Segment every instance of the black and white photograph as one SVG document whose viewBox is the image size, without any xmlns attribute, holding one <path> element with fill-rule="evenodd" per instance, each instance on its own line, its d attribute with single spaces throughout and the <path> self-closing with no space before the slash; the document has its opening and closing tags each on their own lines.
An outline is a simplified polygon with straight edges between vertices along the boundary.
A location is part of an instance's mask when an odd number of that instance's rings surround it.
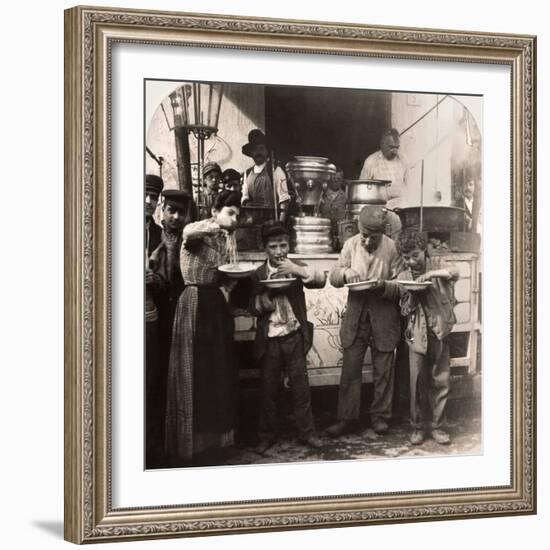
<svg viewBox="0 0 550 550">
<path fill-rule="evenodd" d="M 482 361 L 483 97 L 443 90 L 427 92 L 184 80 L 144 80 L 145 109 L 143 186 L 134 187 L 144 195 L 144 468 L 155 469 L 330 461 L 396 459 L 483 454 L 482 413 Z"/>
</svg>

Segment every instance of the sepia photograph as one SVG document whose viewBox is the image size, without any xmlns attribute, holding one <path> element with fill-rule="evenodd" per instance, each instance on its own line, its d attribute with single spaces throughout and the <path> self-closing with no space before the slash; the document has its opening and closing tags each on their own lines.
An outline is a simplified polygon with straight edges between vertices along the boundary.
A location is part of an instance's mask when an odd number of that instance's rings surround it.
<svg viewBox="0 0 550 550">
<path fill-rule="evenodd" d="M 535 514 L 537 510 L 536 413 L 536 35 L 384 25 L 288 19 L 79 6 L 65 11 L 65 461 L 65 538 L 77 543 L 254 533 Z"/>
<path fill-rule="evenodd" d="M 443 91 L 426 92 L 183 80 L 145 80 L 144 172 L 143 176 L 144 216 L 144 468 L 154 469 L 356 460 L 398 459 L 483 454 L 482 413 L 482 290 L 483 97 Z"/>
</svg>

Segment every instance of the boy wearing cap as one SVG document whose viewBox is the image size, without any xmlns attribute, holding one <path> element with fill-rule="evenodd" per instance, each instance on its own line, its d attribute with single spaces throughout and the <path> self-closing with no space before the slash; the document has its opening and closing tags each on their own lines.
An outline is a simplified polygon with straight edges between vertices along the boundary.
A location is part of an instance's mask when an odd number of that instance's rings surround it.
<svg viewBox="0 0 550 550">
<path fill-rule="evenodd" d="M 401 269 L 402 264 L 394 242 L 383 233 L 386 222 L 385 212 L 381 206 L 366 205 L 359 215 L 359 233 L 346 241 L 336 264 L 330 272 L 330 282 L 335 287 L 341 287 L 345 284 L 376 279 L 377 283 L 374 289 L 348 292 L 347 307 L 342 321 L 340 333 L 343 350 L 343 363 L 338 396 L 338 422 L 326 430 L 328 435 L 335 437 L 352 432 L 359 417 L 362 375 L 362 368 L 366 351 L 370 345 L 373 365 L 374 397 L 370 408 L 371 424 L 376 433 L 382 434 L 387 431 L 392 408 L 394 377 L 394 351 L 400 337 L 400 321 L 399 310 L 393 292 L 387 292 L 385 282 L 395 277 Z"/>
<path fill-rule="evenodd" d="M 221 178 L 225 190 L 233 191 L 241 193 L 242 189 L 241 180 L 241 174 L 236 170 L 232 168 L 229 168 L 223 171 Z"/>
<path fill-rule="evenodd" d="M 152 174 L 147 174 L 145 178 L 145 203 L 144 207 L 145 219 L 145 337 L 146 346 L 145 351 L 145 368 L 147 381 L 157 370 L 159 353 L 160 349 L 159 340 L 159 310 L 161 306 L 161 297 L 165 287 L 163 278 L 152 269 L 150 258 L 155 249 L 159 246 L 162 238 L 162 229 L 153 218 L 164 183 L 159 176 Z M 155 444 L 155 430 L 152 421 L 148 418 L 146 424 L 146 440 L 147 454 L 149 455 Z M 146 390 L 149 391 L 149 385 Z"/>
<path fill-rule="evenodd" d="M 254 160 L 254 165 L 245 172 L 244 183 L 242 193 L 242 205 L 249 203 L 274 208 L 275 204 L 280 208 L 279 220 L 285 224 L 291 197 L 289 193 L 286 176 L 282 168 L 278 166 L 274 167 L 269 154 L 267 138 L 261 130 L 255 129 L 248 133 L 248 142 L 242 148 L 242 153 Z"/>
<path fill-rule="evenodd" d="M 431 281 L 431 285 L 426 289 L 414 291 L 401 291 L 401 314 L 407 317 L 408 324 L 405 335 L 409 350 L 410 394 L 410 413 L 413 430 L 410 439 L 413 444 L 420 445 L 424 440 L 427 432 L 431 433 L 431 437 L 439 444 L 450 444 L 450 435 L 443 429 L 445 409 L 450 389 L 450 352 L 446 337 L 450 334 L 455 323 L 453 283 L 458 279 L 459 274 L 455 266 L 444 261 L 439 257 L 428 255 L 426 240 L 422 234 L 413 227 L 402 232 L 397 241 L 397 248 L 403 259 L 405 270 L 397 276 L 399 280 Z"/>
<path fill-rule="evenodd" d="M 211 217 L 211 210 L 214 204 L 219 191 L 219 187 L 221 180 L 222 171 L 219 165 L 215 162 L 207 162 L 203 167 L 204 185 L 202 194 L 201 219 L 205 219 Z"/>
<path fill-rule="evenodd" d="M 178 298 L 184 287 L 184 283 L 179 263 L 179 256 L 182 240 L 183 227 L 192 220 L 192 200 L 185 191 L 175 190 L 164 190 L 162 194 L 162 229 L 160 243 L 152 253 L 149 260 L 150 269 L 159 282 L 155 298 L 158 313 L 157 332 L 157 350 L 155 356 L 146 369 L 146 406 L 147 444 L 146 467 L 154 467 L 159 458 L 159 452 L 163 444 L 167 374 L 173 319 Z"/>
<path fill-rule="evenodd" d="M 275 441 L 278 428 L 278 403 L 283 371 L 289 379 L 293 406 L 293 412 L 300 440 L 308 446 L 319 448 L 323 444 L 315 434 L 307 373 L 306 356 L 313 342 L 313 326 L 308 320 L 303 288 L 323 288 L 326 281 L 325 275 L 300 262 L 292 262 L 287 256 L 289 249 L 289 233 L 282 223 L 270 219 L 262 228 L 262 239 L 267 257 L 266 262 L 260 266 L 252 276 L 253 287 L 250 308 L 252 314 L 258 317 L 254 350 L 255 360 L 261 367 L 260 441 L 255 450 L 262 455 Z M 287 288 L 277 291 L 268 289 L 259 282 L 266 278 L 296 278 Z"/>
</svg>

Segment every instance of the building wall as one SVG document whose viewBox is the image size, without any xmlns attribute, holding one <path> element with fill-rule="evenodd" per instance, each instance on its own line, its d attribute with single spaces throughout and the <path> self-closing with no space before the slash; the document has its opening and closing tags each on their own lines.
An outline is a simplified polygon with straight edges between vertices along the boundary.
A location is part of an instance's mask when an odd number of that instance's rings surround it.
<svg viewBox="0 0 550 550">
<path fill-rule="evenodd" d="M 218 134 L 205 142 L 205 162 L 211 161 L 218 162 L 223 169 L 231 167 L 241 172 L 251 164 L 250 159 L 242 155 L 241 150 L 242 145 L 247 141 L 248 132 L 254 128 L 265 129 L 265 94 L 263 85 L 256 86 L 233 84 L 224 85 L 224 96 L 221 104 Z M 163 172 L 163 178 L 167 189 L 178 188 L 177 177 L 176 151 L 173 131 L 168 130 L 172 115 L 170 103 L 167 96 L 163 103 L 168 118 L 168 124 L 160 105 L 156 109 L 147 130 L 146 139 L 147 146 L 155 155 L 164 157 Z M 146 172 L 158 174 L 159 169 L 157 164 L 150 156 L 146 154 Z M 189 139 L 191 151 L 191 163 L 197 163 L 196 139 L 191 135 Z M 174 90 L 182 83 L 174 83 Z"/>
<path fill-rule="evenodd" d="M 482 131 L 476 122 L 481 116 L 481 98 L 460 98 L 461 103 L 448 98 L 411 129 L 401 136 L 401 151 L 409 168 L 409 190 L 406 201 L 409 205 L 419 205 L 421 198 L 422 160 L 424 160 L 423 185 L 423 205 L 451 205 L 453 200 L 452 177 L 452 168 L 458 164 L 470 161 L 472 145 L 467 145 L 463 102 L 467 107 L 471 130 L 476 137 Z M 392 125 L 401 133 L 442 99 L 443 95 L 427 94 L 392 94 Z"/>
</svg>

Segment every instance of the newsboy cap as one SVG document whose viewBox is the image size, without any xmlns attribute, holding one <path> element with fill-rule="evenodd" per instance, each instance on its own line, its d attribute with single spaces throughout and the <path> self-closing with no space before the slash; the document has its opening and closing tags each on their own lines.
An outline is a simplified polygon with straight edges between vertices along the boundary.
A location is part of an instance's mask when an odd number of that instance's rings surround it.
<svg viewBox="0 0 550 550">
<path fill-rule="evenodd" d="M 145 188 L 146 192 L 150 192 L 155 193 L 158 195 L 160 194 L 164 187 L 164 183 L 161 177 L 153 174 L 146 174 L 145 184 Z"/>
<path fill-rule="evenodd" d="M 207 162 L 204 166 L 203 171 L 203 175 L 205 176 L 209 173 L 215 171 L 219 172 L 220 176 L 222 172 L 222 171 L 218 163 L 214 162 Z"/>
<path fill-rule="evenodd" d="M 164 201 L 164 205 L 169 205 L 180 210 L 184 210 L 186 209 L 191 197 L 187 192 L 180 190 L 176 190 L 172 189 L 170 190 L 165 190 L 162 194 Z"/>
<path fill-rule="evenodd" d="M 222 179 L 223 183 L 229 183 L 227 182 L 232 181 L 236 180 L 240 181 L 241 177 L 241 174 L 236 170 L 232 168 L 227 168 L 222 174 Z"/>
</svg>

